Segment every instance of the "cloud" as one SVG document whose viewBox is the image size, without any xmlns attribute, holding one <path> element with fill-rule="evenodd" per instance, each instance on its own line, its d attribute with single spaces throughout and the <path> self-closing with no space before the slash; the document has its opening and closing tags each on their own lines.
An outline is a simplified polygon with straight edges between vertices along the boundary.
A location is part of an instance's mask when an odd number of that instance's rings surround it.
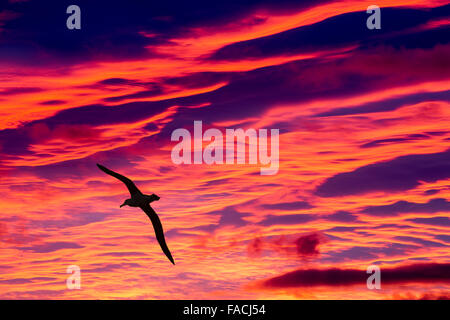
<svg viewBox="0 0 450 320">
<path fill-rule="evenodd" d="M 392 160 L 376 163 L 361 167 L 351 172 L 340 173 L 326 180 L 316 188 L 315 193 L 322 197 L 335 197 L 368 193 L 373 192 L 397 192 L 412 189 L 418 186 L 422 181 L 427 182 L 433 182 L 446 179 L 450 177 L 450 151 L 448 150 L 443 152 L 430 154 L 419 154 L 402 156 Z"/>
<path fill-rule="evenodd" d="M 7 299 L 15 300 L 24 299 L 49 299 L 49 297 L 62 299 L 61 298 L 69 291 L 66 289 L 62 290 L 37 290 L 21 291 L 7 292 L 4 294 L 4 298 Z"/>
<path fill-rule="evenodd" d="M 261 3 L 254 1 L 230 5 L 229 1 L 202 2 L 200 11 L 197 4 L 179 3 L 175 6 L 171 3 L 158 3 L 150 1 L 140 1 L 128 6 L 114 6 L 105 1 L 87 2 L 82 4 L 82 28 L 76 33 L 65 28 L 64 14 L 68 4 L 60 3 L 56 5 L 50 0 L 43 0 L 38 3 L 31 1 L 5 4 L 5 12 L 0 15 L 0 24 L 2 35 L 0 45 L 2 58 L 22 64 L 28 63 L 39 66 L 57 64 L 79 64 L 92 61 L 120 61 L 141 59 L 164 56 L 157 51 L 160 45 L 173 45 L 175 39 L 192 35 L 196 36 L 222 29 L 248 28 L 265 22 L 264 18 L 252 17 L 252 13 L 259 8 L 271 7 L 271 13 L 284 11 L 288 8 L 296 10 L 311 4 L 311 1 L 293 4 L 292 1 L 277 1 L 271 0 Z M 10 19 L 14 19 L 14 24 L 7 24 Z M 19 16 L 13 11 L 20 10 Z"/>
<path fill-rule="evenodd" d="M 264 204 L 260 206 L 264 208 L 264 209 L 275 210 L 285 210 L 287 211 L 292 210 L 309 209 L 314 207 L 307 202 L 305 201 L 294 201 L 292 202 L 284 202 L 269 204 Z"/>
<path fill-rule="evenodd" d="M 450 226 L 450 219 L 447 217 L 433 217 L 431 218 L 415 218 L 409 219 L 407 220 L 415 223 L 420 224 L 421 224 L 437 226 Z"/>
<path fill-rule="evenodd" d="M 109 252 L 100 254 L 98 255 L 102 256 L 107 256 L 120 257 L 137 256 L 146 256 L 146 254 L 142 252 Z"/>
<path fill-rule="evenodd" d="M 357 215 L 354 214 L 350 212 L 344 211 L 337 211 L 337 212 L 325 216 L 324 218 L 325 218 L 330 221 L 343 222 L 355 222 L 359 220 Z"/>
<path fill-rule="evenodd" d="M 424 247 L 428 248 L 433 247 L 443 247 L 447 246 L 443 244 L 438 242 L 426 240 L 420 238 L 408 236 L 396 236 L 395 239 L 398 240 L 402 241 L 415 243 L 419 244 Z"/>
<path fill-rule="evenodd" d="M 259 236 L 249 241 L 247 245 L 247 252 L 250 257 L 260 257 L 264 249 L 267 250 L 268 253 L 272 251 L 283 256 L 287 256 L 293 258 L 300 258 L 305 259 L 314 258 L 320 254 L 319 245 L 325 242 L 328 238 L 318 233 L 312 233 L 299 236 L 290 235 L 272 236 L 263 237 Z"/>
<path fill-rule="evenodd" d="M 343 286 L 358 285 L 365 286 L 368 275 L 365 270 L 349 269 L 332 268 L 328 269 L 310 269 L 298 270 L 281 275 L 264 281 L 261 287 L 270 288 L 284 288 L 303 287 L 326 286 Z M 429 264 L 416 264 L 391 268 L 381 268 L 381 285 L 385 285 L 409 283 L 450 283 L 450 264 L 427 263 Z"/>
<path fill-rule="evenodd" d="M 43 89 L 38 87 L 16 87 L 14 88 L 7 88 L 0 91 L 0 95 L 14 95 L 21 94 L 34 93 L 38 92 L 43 91 Z"/>
<path fill-rule="evenodd" d="M 404 142 L 426 139 L 430 138 L 428 135 L 424 134 L 410 134 L 412 135 L 408 135 L 401 137 L 395 138 L 381 139 L 368 142 L 362 145 L 361 144 L 361 148 L 370 148 L 387 145 L 388 144 Z"/>
<path fill-rule="evenodd" d="M 147 98 L 158 96 L 164 93 L 164 90 L 160 87 L 156 85 L 152 88 L 145 90 L 140 91 L 135 93 L 118 96 L 105 98 L 104 100 L 108 102 L 118 102 L 124 100 L 136 99 Z"/>
<path fill-rule="evenodd" d="M 447 243 L 450 243 L 450 235 L 440 234 L 439 235 L 435 235 L 434 237 L 439 240 L 443 241 Z"/>
<path fill-rule="evenodd" d="M 450 294 L 449 294 L 446 292 L 443 292 L 439 293 L 426 293 L 419 297 L 419 300 L 450 300 Z"/>
<path fill-rule="evenodd" d="M 351 115 L 366 114 L 391 111 L 416 103 L 419 101 L 445 101 L 450 93 L 447 89 L 442 91 L 434 92 L 427 92 L 411 93 L 407 95 L 399 97 L 388 98 L 377 101 L 368 101 L 357 106 L 347 107 L 340 107 L 315 114 L 314 117 L 330 117 Z M 362 145 L 361 148 L 369 148 L 396 142 L 392 140 L 390 141 L 377 140 L 379 141 L 370 142 L 366 145 Z M 415 139 L 408 139 L 408 137 L 404 137 L 399 140 L 401 142 L 409 141 Z M 387 65 L 391 63 L 386 61 Z"/>
<path fill-rule="evenodd" d="M 98 85 L 105 86 L 121 86 L 125 85 L 136 86 L 141 86 L 145 85 L 145 84 L 139 81 L 135 80 L 120 78 L 106 78 L 108 79 L 101 80 L 97 82 Z"/>
<path fill-rule="evenodd" d="M 295 242 L 297 251 L 297 254 L 301 257 L 309 257 L 316 256 L 320 253 L 319 249 L 319 245 L 322 241 L 322 239 L 320 235 L 316 233 L 312 233 L 314 234 L 311 234 L 299 237 Z"/>
<path fill-rule="evenodd" d="M 248 213 L 239 212 L 235 207 L 231 206 L 224 208 L 220 210 L 213 211 L 208 213 L 208 215 L 216 215 L 220 216 L 220 218 L 215 228 L 220 228 L 218 227 L 226 226 L 241 227 L 249 223 L 242 218 L 252 215 Z"/>
<path fill-rule="evenodd" d="M 142 267 L 140 264 L 136 263 L 119 263 L 117 264 L 104 264 L 97 267 L 85 269 L 83 269 L 83 273 L 103 273 L 112 272 L 118 270 L 128 270 L 134 268 L 138 268 Z"/>
<path fill-rule="evenodd" d="M 252 215 L 251 214 L 243 212 L 238 211 L 234 206 L 229 206 L 222 209 L 213 211 L 207 213 L 207 215 L 214 215 L 220 217 L 217 223 L 211 223 L 189 228 L 175 228 L 170 230 L 166 232 L 166 237 L 179 236 L 191 236 L 190 232 L 202 231 L 210 233 L 214 232 L 218 229 L 224 227 L 228 227 L 239 228 L 244 226 L 249 223 L 242 218 Z"/>
<path fill-rule="evenodd" d="M 57 278 L 51 277 L 36 277 L 32 278 L 19 278 L 3 280 L 0 280 L 0 284 L 13 284 L 11 285 L 18 284 L 26 284 L 35 282 L 50 281 L 57 280 Z"/>
<path fill-rule="evenodd" d="M 36 123 L 30 127 L 29 131 L 30 137 L 34 140 L 42 142 L 50 140 L 61 140 L 73 142 L 88 140 L 90 141 L 95 140 L 100 138 L 100 131 L 87 125 L 66 125 L 64 124 L 58 125 L 51 129 L 44 123 Z"/>
<path fill-rule="evenodd" d="M 283 225 L 292 225 L 304 223 L 312 221 L 317 219 L 317 217 L 311 214 L 293 214 L 289 215 L 268 215 L 259 223 L 264 226 Z"/>
<path fill-rule="evenodd" d="M 253 239 L 248 243 L 247 248 L 248 255 L 251 257 L 259 257 L 261 254 L 263 250 L 264 245 L 264 241 L 260 238 L 258 237 Z"/>
<path fill-rule="evenodd" d="M 134 102 L 114 106 L 114 108 L 104 105 L 99 104 L 77 107 L 61 111 L 44 121 L 49 127 L 55 127 L 62 124 L 69 125 L 100 125 L 124 123 L 131 123 L 148 118 L 164 111 L 170 106 L 170 103 Z M 30 125 L 33 125 L 40 122 L 38 120 Z"/>
<path fill-rule="evenodd" d="M 402 257 L 416 251 L 422 247 L 416 244 L 407 244 L 396 242 L 392 242 L 392 240 L 385 240 L 383 244 L 375 244 L 371 246 L 355 244 L 353 246 L 340 249 L 336 249 L 331 251 L 327 251 L 321 261 L 335 264 L 340 262 L 361 261 L 374 261 L 388 257 Z M 341 230 L 338 232 L 344 232 L 348 231 L 352 233 L 351 237 L 354 239 L 360 237 L 368 237 L 372 234 L 366 232 L 347 230 Z"/>
<path fill-rule="evenodd" d="M 365 208 L 360 211 L 368 215 L 379 216 L 395 216 L 402 213 L 427 213 L 446 212 L 450 212 L 450 203 L 445 199 L 439 198 L 429 200 L 427 203 L 415 203 L 402 200 L 389 205 L 375 206 L 370 206 Z"/>
<path fill-rule="evenodd" d="M 69 228 L 88 225 L 88 224 L 93 223 L 99 222 L 114 216 L 114 213 L 94 212 L 88 211 L 88 209 L 84 212 L 80 212 L 74 216 L 72 212 L 68 211 L 64 217 L 59 219 L 55 219 L 47 220 L 49 219 L 39 220 L 27 220 L 31 228 L 36 228 L 45 230 L 54 229 L 60 229 Z M 77 208 L 80 211 L 85 209 Z"/>
<path fill-rule="evenodd" d="M 58 242 L 50 242 L 43 244 L 19 248 L 22 250 L 33 251 L 31 252 L 38 253 L 47 253 L 56 251 L 64 249 L 76 249 L 83 248 L 85 247 L 73 242 L 68 242 L 60 241 Z"/>
<path fill-rule="evenodd" d="M 21 4 L 24 16 L 0 27 L 0 58 L 9 75 L 0 91 L 12 89 L 1 96 L 0 167 L 3 220 L 0 226 L 8 267 L 0 266 L 7 291 L 1 297 L 47 297 L 60 296 L 88 298 L 122 297 L 173 298 L 212 296 L 228 299 L 266 297 L 240 289 L 258 271 L 264 279 L 273 275 L 274 266 L 299 264 L 320 255 L 320 267 L 361 268 L 371 263 L 399 263 L 436 256 L 436 262 L 445 262 L 446 229 L 441 220 L 369 219 L 362 209 L 388 211 L 398 215 L 412 206 L 414 210 L 429 210 L 448 204 L 428 199 L 447 196 L 444 181 L 379 202 L 379 195 L 339 199 L 319 199 L 310 190 L 330 176 L 380 161 L 392 152 L 392 156 L 440 151 L 447 141 L 449 46 L 444 23 L 438 33 L 406 31 L 404 21 L 384 19 L 391 28 L 371 32 L 365 28 L 365 16 L 357 33 L 345 33 L 364 13 L 344 14 L 362 7 L 356 0 L 338 8 L 335 2 L 317 1 L 270 0 L 233 3 L 223 0 L 202 4 L 202 10 L 188 1 L 175 6 L 148 1 L 125 7 L 90 2 L 82 8 L 82 30 L 69 32 L 65 27 L 65 4 L 43 0 Z M 283 170 L 275 177 L 264 177 L 248 166 L 174 166 L 170 160 L 172 130 L 185 127 L 192 132 L 193 120 L 203 120 L 205 127 L 280 128 L 280 151 Z M 155 204 L 162 217 L 169 242 L 187 274 L 196 274 L 188 282 L 162 259 L 151 260 L 150 252 L 159 257 L 160 246 L 149 246 L 148 237 L 155 238 L 145 213 L 119 211 L 117 202 L 128 193 L 121 183 L 104 176 L 95 166 L 97 161 L 134 179 L 143 190 L 153 190 L 165 200 Z M 39 269 L 39 275 L 51 277 L 55 270 L 65 277 L 68 257 L 82 252 L 86 262 L 82 269 L 84 290 L 53 293 L 50 289 L 59 289 L 64 281 L 27 281 L 23 276 Z M 398 165 L 393 177 L 405 168 L 411 171 L 397 178 L 411 184 L 426 182 L 422 177 L 430 177 L 427 166 L 437 167 L 441 178 L 448 170 L 429 157 L 416 166 Z M 395 12 L 409 12 L 408 26 L 419 26 L 437 15 L 430 0 L 412 1 L 415 9 Z M 21 235 L 11 222 L 14 216 L 23 217 L 29 232 Z M 351 288 L 343 294 L 357 299 L 367 297 L 367 289 L 356 292 Z M 340 291 L 332 288 L 320 296 L 328 298 L 342 297 Z M 325 239 L 310 230 L 318 230 L 334 241 L 331 246 L 323 245 Z M 372 180 L 356 180 L 355 189 L 361 189 Z M 261 257 L 249 269 L 247 255 Z M 213 52 L 224 54 L 219 62 L 207 57 Z M 156 277 L 149 275 L 149 261 L 160 274 Z M 438 196 L 428 196 L 424 190 L 442 189 Z M 15 257 L 19 253 L 30 257 L 28 265 Z M 405 218 L 432 217 L 415 211 Z M 373 180 L 385 179 L 376 171 Z M 412 32 L 405 38 L 397 30 Z M 416 293 L 424 292 L 424 288 L 414 287 Z M 380 297 L 390 297 L 390 293 L 381 293 Z M 402 199 L 398 206 L 387 207 Z"/>
<path fill-rule="evenodd" d="M 429 189 L 431 190 L 427 190 L 423 193 L 426 195 L 433 195 L 438 193 L 441 191 L 438 189 Z"/>
<path fill-rule="evenodd" d="M 66 103 L 66 101 L 62 100 L 48 100 L 40 102 L 40 105 L 58 105 Z"/>
<path fill-rule="evenodd" d="M 311 25 L 303 26 L 272 35 L 230 44 L 218 49 L 208 59 L 215 60 L 230 60 L 253 59 L 263 57 L 281 55 L 290 55 L 347 46 L 357 44 L 367 47 L 382 40 L 391 39 L 393 32 L 400 32 L 426 23 L 434 18 L 438 18 L 446 15 L 445 6 L 428 10 L 397 8 L 383 8 L 383 15 L 389 22 L 389 27 L 379 30 L 375 33 L 360 27 L 360 21 L 364 21 L 367 17 L 366 11 L 362 11 L 340 14 Z M 396 43 L 409 40 L 409 38 L 397 36 Z M 404 19 L 400 20 L 396 19 L 400 14 Z M 416 47 L 422 44 L 415 42 Z"/>
</svg>

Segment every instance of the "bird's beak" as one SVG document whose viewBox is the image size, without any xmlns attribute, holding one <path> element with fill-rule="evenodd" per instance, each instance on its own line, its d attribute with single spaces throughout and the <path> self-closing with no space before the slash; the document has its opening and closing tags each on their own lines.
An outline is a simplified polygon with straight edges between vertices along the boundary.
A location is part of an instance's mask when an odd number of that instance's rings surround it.
<svg viewBox="0 0 450 320">
<path fill-rule="evenodd" d="M 125 204 L 125 203 L 121 205 L 120 206 L 121 209 Z"/>
</svg>

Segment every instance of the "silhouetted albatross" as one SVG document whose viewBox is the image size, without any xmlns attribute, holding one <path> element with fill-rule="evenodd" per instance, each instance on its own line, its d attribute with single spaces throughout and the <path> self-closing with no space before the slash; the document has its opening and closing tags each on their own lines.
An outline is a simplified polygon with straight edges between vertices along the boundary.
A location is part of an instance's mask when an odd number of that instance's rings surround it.
<svg viewBox="0 0 450 320">
<path fill-rule="evenodd" d="M 163 251 L 170 261 L 175 264 L 171 254 L 166 244 L 162 225 L 158 216 L 150 205 L 151 202 L 156 201 L 161 198 L 155 194 L 149 195 L 143 194 L 130 179 L 113 171 L 99 164 L 96 165 L 104 172 L 118 179 L 124 183 L 127 187 L 131 195 L 131 199 L 126 199 L 120 207 L 127 205 L 133 207 L 139 207 L 147 214 L 151 221 L 153 225 L 156 237 Z"/>
</svg>

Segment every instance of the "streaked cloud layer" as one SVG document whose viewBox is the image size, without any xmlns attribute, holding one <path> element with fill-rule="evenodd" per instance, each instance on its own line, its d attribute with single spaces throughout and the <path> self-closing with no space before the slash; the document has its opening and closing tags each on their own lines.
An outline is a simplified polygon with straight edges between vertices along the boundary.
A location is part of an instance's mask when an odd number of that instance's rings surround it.
<svg viewBox="0 0 450 320">
<path fill-rule="evenodd" d="M 229 1 L 104 4 L 90 1 L 82 2 L 82 30 L 65 29 L 65 8 L 72 3 L 29 0 L 9 3 L 0 13 L 0 245 L 0 298 L 93 299 L 101 298 L 174 299 L 246 298 L 257 299 L 426 299 L 447 298 L 449 293 L 450 193 L 450 81 L 449 6 L 446 1 L 413 0 L 376 2 L 382 9 L 382 30 L 366 29 L 367 4 L 360 1 L 254 1 L 233 5 Z M 261 177 L 259 165 L 174 165 L 171 160 L 171 132 L 179 127 L 192 131 L 194 120 L 202 120 L 204 128 L 280 128 L 280 168 L 277 175 Z M 123 185 L 96 169 L 99 162 L 133 179 L 141 190 L 161 196 L 154 206 L 165 227 L 167 242 L 178 264 L 172 266 L 161 253 L 147 217 L 137 209 L 118 207 L 128 195 Z M 367 290 L 365 268 L 374 264 L 381 267 L 382 290 Z M 81 267 L 82 290 L 66 290 L 67 268 L 70 264 Z"/>
</svg>

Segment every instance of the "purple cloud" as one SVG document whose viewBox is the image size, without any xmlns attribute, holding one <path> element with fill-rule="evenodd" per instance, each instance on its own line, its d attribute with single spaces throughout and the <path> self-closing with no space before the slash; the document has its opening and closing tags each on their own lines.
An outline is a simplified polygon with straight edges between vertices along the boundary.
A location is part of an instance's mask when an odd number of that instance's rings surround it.
<svg viewBox="0 0 450 320">
<path fill-rule="evenodd" d="M 309 209 L 314 207 L 306 201 L 294 201 L 292 202 L 283 202 L 271 204 L 264 204 L 261 206 L 265 209 L 276 210 L 288 210 L 286 211 L 292 210 Z"/>
<path fill-rule="evenodd" d="M 29 247 L 23 247 L 20 249 L 24 250 L 31 251 L 35 253 L 46 253 L 53 252 L 58 250 L 67 249 L 75 249 L 84 248 L 84 246 L 82 246 L 76 243 L 70 242 L 66 242 L 60 241 L 62 242 L 51 242 L 43 244 L 31 246 Z"/>
<path fill-rule="evenodd" d="M 314 269 L 298 270 L 281 275 L 267 280 L 263 283 L 263 287 L 270 288 L 307 287 L 320 286 L 340 286 L 357 285 L 366 286 L 367 275 L 366 270 L 346 269 L 333 268 L 329 269 Z M 382 283 L 387 285 L 394 284 L 414 282 L 427 283 L 450 283 L 450 264 L 426 263 L 390 268 L 381 268 Z"/>
<path fill-rule="evenodd" d="M 407 220 L 418 224 L 423 224 L 437 226 L 450 226 L 450 219 L 447 217 L 433 217 L 431 218 L 417 218 L 409 219 Z"/>
<path fill-rule="evenodd" d="M 278 216 L 274 215 L 269 215 L 264 218 L 265 219 L 260 222 L 260 224 L 264 226 L 281 225 L 288 225 L 299 224 L 309 222 L 315 220 L 317 217 L 313 215 L 309 214 L 292 214 L 290 215 L 282 215 Z"/>
<path fill-rule="evenodd" d="M 427 213 L 446 212 L 450 212 L 450 203 L 445 199 L 439 198 L 429 200 L 427 203 L 414 203 L 406 201 L 399 201 L 392 204 L 379 206 L 371 206 L 364 208 L 361 212 L 365 213 L 369 215 L 378 216 L 394 216 L 403 213 Z"/>
<path fill-rule="evenodd" d="M 376 163 L 361 167 L 351 172 L 340 173 L 326 180 L 316 189 L 315 193 L 322 197 L 331 197 L 353 195 L 379 191 L 390 192 L 397 192 L 412 189 L 419 185 L 422 181 L 429 182 L 433 182 L 446 179 L 450 177 L 450 150 L 438 153 L 401 156 L 392 160 Z"/>
</svg>

